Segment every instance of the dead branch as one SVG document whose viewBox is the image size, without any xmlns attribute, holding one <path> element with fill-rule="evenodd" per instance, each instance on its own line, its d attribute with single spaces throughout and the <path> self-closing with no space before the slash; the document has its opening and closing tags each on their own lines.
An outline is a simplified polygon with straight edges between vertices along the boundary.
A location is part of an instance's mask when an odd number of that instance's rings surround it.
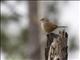
<svg viewBox="0 0 80 60">
<path fill-rule="evenodd" d="M 67 60 L 67 54 L 68 56 L 67 47 L 67 42 L 68 36 L 67 32 L 63 31 L 59 31 L 59 34 L 51 33 L 47 34 L 47 47 L 45 49 L 45 60 Z"/>
</svg>

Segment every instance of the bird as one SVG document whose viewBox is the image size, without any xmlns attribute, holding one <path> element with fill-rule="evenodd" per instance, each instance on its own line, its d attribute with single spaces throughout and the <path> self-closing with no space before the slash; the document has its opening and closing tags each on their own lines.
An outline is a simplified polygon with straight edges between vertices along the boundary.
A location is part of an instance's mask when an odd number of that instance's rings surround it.
<svg viewBox="0 0 80 60">
<path fill-rule="evenodd" d="M 58 28 L 66 28 L 68 26 L 59 26 L 51 22 L 50 22 L 48 18 L 44 18 L 40 19 L 41 24 L 41 28 L 46 32 L 49 33 L 53 31 Z"/>
</svg>

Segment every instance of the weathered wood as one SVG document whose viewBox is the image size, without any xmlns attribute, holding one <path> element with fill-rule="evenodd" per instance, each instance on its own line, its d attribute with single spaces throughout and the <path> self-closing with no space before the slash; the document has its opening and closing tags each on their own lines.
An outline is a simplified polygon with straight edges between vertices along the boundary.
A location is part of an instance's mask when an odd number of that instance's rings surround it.
<svg viewBox="0 0 80 60">
<path fill-rule="evenodd" d="M 59 34 L 51 33 L 47 34 L 47 47 L 45 49 L 45 60 L 67 60 L 67 54 L 68 56 L 67 49 L 67 42 L 68 36 L 67 32 L 63 31 L 60 31 Z"/>
</svg>

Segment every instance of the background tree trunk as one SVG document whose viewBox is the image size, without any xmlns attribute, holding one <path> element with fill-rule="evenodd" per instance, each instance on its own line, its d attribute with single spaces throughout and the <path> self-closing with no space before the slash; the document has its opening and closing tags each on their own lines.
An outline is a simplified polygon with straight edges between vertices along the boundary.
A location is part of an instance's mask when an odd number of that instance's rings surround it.
<svg viewBox="0 0 80 60">
<path fill-rule="evenodd" d="M 29 48 L 32 49 L 33 48 L 34 50 L 35 51 L 32 50 L 33 51 L 30 56 L 31 59 L 34 60 L 40 60 L 40 51 L 41 53 L 40 48 L 40 44 L 39 39 L 40 41 L 39 36 L 39 32 L 40 34 L 39 30 L 38 19 L 38 12 L 37 5 L 38 7 L 37 2 L 37 0 L 35 1 L 28 1 L 29 3 L 29 34 L 30 32 L 29 36 L 30 34 L 29 41 L 29 45 L 33 46 L 32 47 L 32 48 Z"/>
</svg>

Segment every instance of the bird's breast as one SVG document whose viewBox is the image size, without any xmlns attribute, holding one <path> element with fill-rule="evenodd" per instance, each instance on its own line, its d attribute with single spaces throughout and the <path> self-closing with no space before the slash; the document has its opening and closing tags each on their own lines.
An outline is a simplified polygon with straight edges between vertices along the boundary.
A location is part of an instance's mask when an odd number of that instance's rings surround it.
<svg viewBox="0 0 80 60">
<path fill-rule="evenodd" d="M 41 23 L 41 27 L 43 31 L 45 31 L 44 27 L 44 23 Z"/>
</svg>

